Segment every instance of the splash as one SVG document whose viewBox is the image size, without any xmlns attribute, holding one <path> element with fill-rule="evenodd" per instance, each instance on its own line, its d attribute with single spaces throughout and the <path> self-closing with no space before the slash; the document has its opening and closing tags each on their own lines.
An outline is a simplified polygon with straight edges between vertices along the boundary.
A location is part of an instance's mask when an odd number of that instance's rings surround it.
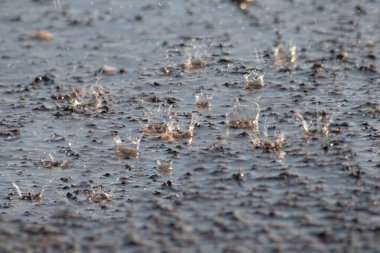
<svg viewBox="0 0 380 253">
<path fill-rule="evenodd" d="M 19 187 L 16 183 L 15 184 L 13 181 L 12 186 L 15 191 L 17 195 L 19 200 L 36 201 L 41 202 L 43 199 L 43 191 L 39 192 L 41 193 L 34 194 L 30 192 L 26 193 L 22 193 Z"/>
<path fill-rule="evenodd" d="M 161 106 L 154 110 L 149 110 L 145 112 L 145 118 L 147 119 L 147 123 L 142 125 L 142 130 L 145 135 L 152 136 L 152 135 L 165 133 L 168 129 L 168 123 L 171 119 L 172 118 L 171 114 L 171 110 L 172 106 L 165 108 Z"/>
<path fill-rule="evenodd" d="M 141 140 L 142 136 L 136 137 L 132 137 L 134 136 L 129 135 L 126 141 L 121 140 L 119 136 L 114 137 L 115 145 L 115 153 L 116 157 L 125 158 L 129 159 L 130 158 L 134 158 L 140 156 L 139 147 Z"/>
<path fill-rule="evenodd" d="M 56 160 L 53 154 L 51 153 L 48 154 L 50 160 L 42 160 L 38 162 L 35 162 L 34 165 L 40 167 L 44 168 L 49 169 L 59 168 L 64 169 L 69 167 L 69 163 L 66 159 L 60 160 Z"/>
<path fill-rule="evenodd" d="M 102 102 L 102 96 L 103 98 L 105 92 L 103 87 L 99 85 L 91 85 L 83 88 L 80 93 L 78 93 L 69 100 L 72 106 L 76 108 L 87 109 L 97 109 L 101 106 Z"/>
<path fill-rule="evenodd" d="M 329 127 L 330 125 L 333 121 L 331 117 L 327 117 L 327 115 L 324 117 L 321 116 L 317 117 L 317 119 L 315 123 L 311 121 L 307 122 L 304 118 L 301 113 L 297 112 L 296 115 L 301 121 L 302 122 L 304 137 L 307 138 L 313 135 L 328 136 L 329 132 Z"/>
<path fill-rule="evenodd" d="M 247 105 L 241 105 L 237 100 L 234 106 L 230 111 L 226 113 L 226 125 L 231 128 L 250 128 L 257 129 L 258 127 L 258 123 L 260 112 L 260 107 L 258 103 L 255 103 Z"/>
<path fill-rule="evenodd" d="M 285 134 L 281 134 L 269 137 L 268 135 L 264 134 L 264 137 L 259 136 L 261 135 L 254 134 L 250 136 L 251 142 L 254 148 L 258 149 L 262 149 L 267 152 L 271 152 L 282 151 L 286 142 Z"/>
<path fill-rule="evenodd" d="M 92 201 L 95 202 L 100 202 L 111 201 L 113 198 L 113 192 L 106 192 L 102 190 L 94 190 L 89 193 L 88 192 L 87 198 Z"/>
<path fill-rule="evenodd" d="M 60 9 L 60 0 L 54 0 L 54 5 L 55 9 Z"/>
<path fill-rule="evenodd" d="M 212 103 L 213 94 L 209 94 L 204 92 L 200 92 L 200 93 L 195 94 L 195 102 L 196 108 L 201 109 L 210 109 L 212 104 L 211 101 Z"/>
<path fill-rule="evenodd" d="M 264 75 L 259 72 L 260 71 L 254 70 L 249 73 L 244 75 L 244 87 L 247 89 L 259 89 L 263 88 L 265 84 L 264 79 Z"/>
<path fill-rule="evenodd" d="M 187 49 L 185 52 L 187 57 L 185 61 L 182 66 L 185 70 L 189 70 L 202 68 L 208 65 L 209 64 L 208 57 L 208 53 L 206 47 L 200 44 L 195 44 L 194 40 L 193 39 L 192 47 Z"/>
<path fill-rule="evenodd" d="M 295 65 L 297 61 L 297 48 L 295 45 L 291 45 L 288 49 L 289 50 L 285 50 L 278 46 L 273 48 L 273 52 L 274 62 L 276 66 L 284 67 L 282 65 L 289 64 Z"/>
<path fill-rule="evenodd" d="M 157 159 L 159 160 L 156 160 L 157 166 L 157 170 L 159 174 L 170 173 L 172 173 L 173 169 L 172 164 L 173 166 L 173 161 L 165 161 L 161 159 Z"/>
<path fill-rule="evenodd" d="M 193 115 L 190 123 L 187 127 L 183 126 L 182 122 L 173 118 L 168 122 L 167 123 L 167 128 L 165 132 L 160 134 L 161 135 L 156 136 L 155 140 L 166 140 L 172 142 L 172 141 L 181 140 L 187 140 L 188 144 L 192 144 L 192 138 L 194 135 L 194 128 L 198 121 L 197 116 Z"/>
</svg>

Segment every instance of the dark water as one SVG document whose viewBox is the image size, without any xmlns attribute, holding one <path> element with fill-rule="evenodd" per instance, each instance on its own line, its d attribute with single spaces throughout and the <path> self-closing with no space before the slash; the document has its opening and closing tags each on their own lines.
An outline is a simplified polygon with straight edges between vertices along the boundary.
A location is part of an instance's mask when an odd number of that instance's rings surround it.
<svg viewBox="0 0 380 253">
<path fill-rule="evenodd" d="M 379 156 L 380 152 L 380 76 L 379 71 L 380 1 L 268 1 L 254 2 L 243 12 L 231 1 L 124 1 L 118 0 L 98 1 L 20 1 L 0 0 L 0 137 L 1 155 L 0 252 L 311 252 L 379 252 L 380 220 Z M 170 117 L 186 129 L 192 123 L 195 128 L 193 139 L 158 140 L 142 133 L 143 125 Z M 258 129 L 227 128 L 225 115 L 235 107 L 237 99 L 242 107 L 259 108 Z M 128 159 L 116 155 L 115 139 L 117 135 L 125 141 L 130 137 L 142 137 L 138 157 Z M 264 86 L 248 90 L 244 83 L 246 74 L 263 76 Z M 196 107 L 195 95 L 201 92 L 212 95 L 211 108 Z M 172 173 L 158 172 L 156 159 L 174 162 Z M 18 185 L 24 198 L 42 192 L 43 200 L 21 200 L 11 183 Z M 35 32 L 42 28 L 54 36 L 53 40 L 37 40 Z M 286 141 L 276 148 L 264 145 L 265 140 L 272 142 L 282 134 Z M 202 65 L 195 69 L 187 69 L 185 64 L 191 58 Z M 311 128 L 305 134 L 300 114 Z M 112 71 L 100 71 L 103 65 L 114 67 Z M 112 196 L 112 200 L 94 201 L 99 197 Z M 294 46 L 296 50 L 292 59 L 290 49 Z M 255 147 L 251 142 L 251 138 L 259 142 Z"/>
</svg>

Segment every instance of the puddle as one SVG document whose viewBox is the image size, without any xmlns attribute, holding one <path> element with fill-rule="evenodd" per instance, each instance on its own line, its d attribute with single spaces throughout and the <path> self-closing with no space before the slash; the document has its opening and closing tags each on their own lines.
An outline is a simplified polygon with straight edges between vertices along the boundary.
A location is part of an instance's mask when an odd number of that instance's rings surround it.
<svg viewBox="0 0 380 253">
<path fill-rule="evenodd" d="M 101 252 L 184 252 L 251 252 L 253 248 L 260 252 L 277 252 L 376 251 L 379 219 L 380 117 L 379 7 L 377 1 L 338 1 L 331 3 L 305 3 L 301 1 L 160 1 L 72 1 L 0 1 L 0 70 L 0 142 L 2 167 L 0 173 L 0 252 L 84 251 Z"/>
</svg>

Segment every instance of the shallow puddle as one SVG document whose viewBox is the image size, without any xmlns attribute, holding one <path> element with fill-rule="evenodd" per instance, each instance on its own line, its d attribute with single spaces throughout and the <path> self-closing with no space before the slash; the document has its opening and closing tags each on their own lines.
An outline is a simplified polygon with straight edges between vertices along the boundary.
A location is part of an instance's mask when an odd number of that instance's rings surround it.
<svg viewBox="0 0 380 253">
<path fill-rule="evenodd" d="M 340 0 L 330 3 L 291 1 L 120 1 L 29 0 L 21 1 L 0 0 L 0 141 L 2 166 L 0 172 L 0 252 L 7 252 L 126 252 L 331 252 L 372 252 L 378 249 L 380 202 L 379 178 L 380 162 L 380 34 L 379 1 Z"/>
</svg>

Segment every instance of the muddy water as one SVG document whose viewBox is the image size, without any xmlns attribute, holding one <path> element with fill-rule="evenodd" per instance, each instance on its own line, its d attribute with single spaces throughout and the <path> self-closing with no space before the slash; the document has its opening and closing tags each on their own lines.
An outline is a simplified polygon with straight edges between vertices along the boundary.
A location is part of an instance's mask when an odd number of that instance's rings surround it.
<svg viewBox="0 0 380 253">
<path fill-rule="evenodd" d="M 379 152 L 380 80 L 379 67 L 380 1 L 338 0 L 333 3 L 313 1 L 265 1 L 251 4 L 243 12 L 231 1 L 70 1 L 14 1 L 0 0 L 0 79 L 1 151 L 0 252 L 210 252 L 377 252 L 380 227 Z M 171 116 L 185 128 L 192 122 L 195 128 L 193 137 L 170 140 L 144 135 L 142 126 L 159 118 L 167 120 Z M 257 128 L 227 128 L 225 114 L 238 107 L 237 100 L 246 108 L 260 106 Z M 138 157 L 125 157 L 115 154 L 115 135 L 125 142 L 131 137 L 141 138 Z M 195 95 L 201 92 L 212 95 L 211 106 L 196 106 Z M 244 76 L 248 74 L 261 75 L 264 86 L 246 86 Z M 158 171 L 156 159 L 173 162 L 171 171 Z M 286 140 L 275 148 L 269 144 L 282 134 Z M 35 33 L 41 29 L 51 33 L 40 37 Z M 184 63 L 193 58 L 193 69 Z M 20 187 L 21 197 L 15 190 L 13 183 Z M 157 116 L 157 109 L 170 112 Z M 310 130 L 304 131 L 302 117 Z M 289 53 L 294 45 L 296 54 Z M 42 192 L 43 200 L 36 196 Z"/>
</svg>

